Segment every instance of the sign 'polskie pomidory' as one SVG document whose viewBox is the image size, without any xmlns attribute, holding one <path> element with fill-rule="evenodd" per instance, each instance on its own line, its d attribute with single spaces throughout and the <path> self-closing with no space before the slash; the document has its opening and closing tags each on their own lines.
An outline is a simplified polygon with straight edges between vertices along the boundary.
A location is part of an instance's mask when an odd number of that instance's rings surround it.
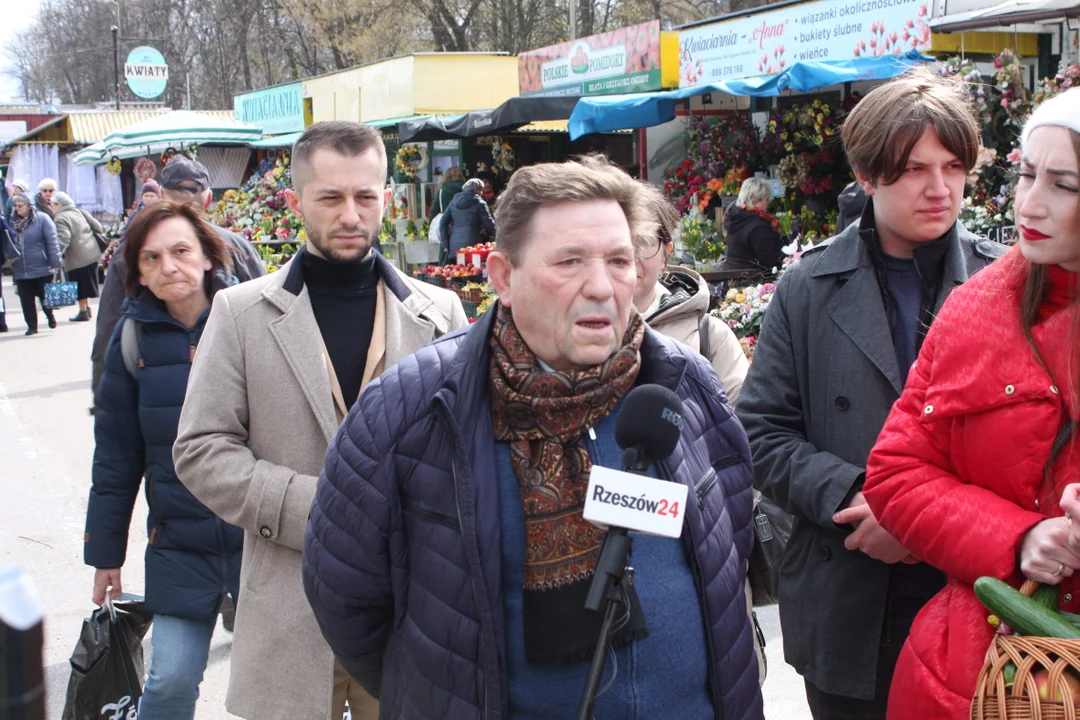
<svg viewBox="0 0 1080 720">
<path fill-rule="evenodd" d="M 854 57 L 876 57 L 929 48 L 931 40 L 929 0 L 822 0 L 681 31 L 680 37 L 680 88 L 778 73 L 796 62 L 812 60 L 838 60 Z"/>
<path fill-rule="evenodd" d="M 678 33 L 661 31 L 659 19 L 654 21 L 522 53 L 518 56 L 519 76 L 519 90 L 522 96 L 570 96 L 653 91 L 677 86 Z"/>
</svg>

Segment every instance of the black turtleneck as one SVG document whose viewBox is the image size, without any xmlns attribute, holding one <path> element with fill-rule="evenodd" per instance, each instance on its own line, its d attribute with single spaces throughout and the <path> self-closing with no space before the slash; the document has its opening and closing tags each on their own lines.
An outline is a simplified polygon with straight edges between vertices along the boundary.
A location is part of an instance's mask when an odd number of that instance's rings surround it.
<svg viewBox="0 0 1080 720">
<path fill-rule="evenodd" d="M 379 274 L 375 264 L 375 254 L 358 263 L 333 263 L 314 255 L 305 249 L 302 258 L 303 276 L 315 317 L 335 370 L 346 407 L 351 408 L 358 396 L 364 373 L 374 325 Z"/>
</svg>

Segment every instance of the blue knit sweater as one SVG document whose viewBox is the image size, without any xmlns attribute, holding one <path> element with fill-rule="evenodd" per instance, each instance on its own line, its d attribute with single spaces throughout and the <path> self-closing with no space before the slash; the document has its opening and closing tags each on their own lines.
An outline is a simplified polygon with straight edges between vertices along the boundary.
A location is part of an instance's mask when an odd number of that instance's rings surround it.
<svg viewBox="0 0 1080 720">
<path fill-rule="evenodd" d="M 683 720 L 704 720 L 716 717 L 707 687 L 707 654 L 701 608 L 682 541 L 634 533 L 631 563 L 635 569 L 634 581 L 649 629 L 648 637 L 616 651 L 617 673 L 614 685 L 596 702 L 595 720 L 626 720 L 667 717 Z M 502 533 L 502 585 L 506 623 L 506 645 L 511 715 L 517 720 L 575 717 L 589 668 L 588 662 L 567 667 L 530 665 L 524 656 L 523 585 L 526 534 L 520 488 L 513 471 L 508 443 L 497 443 L 496 451 Z M 620 469 L 622 452 L 613 438 L 618 408 L 595 426 L 596 440 L 585 439 L 592 464 Z M 609 660 L 601 687 L 610 680 L 614 667 Z"/>
</svg>

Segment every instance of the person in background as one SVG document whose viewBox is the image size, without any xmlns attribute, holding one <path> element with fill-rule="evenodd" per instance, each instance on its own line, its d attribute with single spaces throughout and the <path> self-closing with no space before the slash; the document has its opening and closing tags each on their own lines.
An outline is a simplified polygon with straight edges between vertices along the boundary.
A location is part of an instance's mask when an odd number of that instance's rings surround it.
<svg viewBox="0 0 1080 720">
<path fill-rule="evenodd" d="M 497 199 L 497 195 L 493 179 L 489 177 L 483 177 L 483 187 L 480 193 L 481 198 L 488 204 L 490 208 L 494 209 Z"/>
<path fill-rule="evenodd" d="M 691 269 L 667 265 L 667 260 L 674 247 L 672 235 L 679 218 L 675 209 L 653 185 L 643 185 L 643 191 L 658 225 L 657 237 L 642 243 L 637 260 L 637 283 L 633 298 L 635 307 L 651 328 L 704 353 L 719 377 L 729 402 L 735 405 L 750 366 L 737 337 L 723 321 L 709 314 L 710 294 L 708 285 L 700 275 Z M 699 331 L 704 328 L 707 336 L 703 342 Z"/>
<path fill-rule="evenodd" d="M 516 171 L 499 203 L 499 224 L 506 229 L 487 264 L 500 301 L 465 332 L 449 335 L 405 359 L 365 390 L 328 448 L 304 540 L 303 585 L 323 635 L 346 670 L 380 700 L 382 719 L 575 718 L 603 615 L 583 608 L 604 531 L 583 518 L 584 493 L 593 466 L 622 467 L 615 427 L 623 399 L 634 387 L 658 382 L 679 396 L 685 409 L 678 444 L 670 458 L 651 467 L 651 475 L 690 486 L 681 539 L 633 536 L 634 596 L 612 639 L 618 671 L 595 707 L 598 720 L 633 717 L 690 720 L 763 720 L 762 699 L 744 585 L 752 538 L 749 446 L 709 363 L 695 351 L 646 327 L 633 305 L 638 243 L 654 244 L 657 230 L 639 183 L 603 160 L 531 165 Z"/>
<path fill-rule="evenodd" d="M 8 222 L 6 216 L 0 215 L 0 268 L 7 268 L 18 255 L 14 231 Z M 0 333 L 8 332 L 9 328 L 6 322 L 6 305 L 3 296 L 3 285 L 0 281 Z"/>
<path fill-rule="evenodd" d="M 980 131 L 962 90 L 931 72 L 918 69 L 874 89 L 849 113 L 842 130 L 843 149 L 869 198 L 859 223 L 808 251 L 781 277 L 769 307 L 737 409 L 753 448 L 755 487 L 795 519 L 781 569 L 779 600 L 785 659 L 804 679 L 808 704 L 815 720 L 883 719 L 896 660 L 917 612 L 944 584 L 944 576 L 883 529 L 862 494 L 867 457 L 904 385 L 927 328 L 951 291 L 1003 253 L 1004 247 L 969 234 L 958 222 L 967 175 L 977 159 Z"/>
<path fill-rule="evenodd" d="M 783 249 L 784 242 L 780 233 L 779 221 L 767 212 L 772 196 L 772 184 L 767 178 L 747 178 L 742 185 L 735 205 L 729 209 L 724 218 L 723 225 L 726 243 L 726 253 L 721 270 L 757 271 L 762 279 L 775 277 L 775 271 L 781 267 L 784 257 Z"/>
<path fill-rule="evenodd" d="M 490 238 L 494 238 L 496 234 L 496 226 L 489 206 L 480 196 L 484 181 L 474 178 L 464 183 L 462 191 L 455 196 L 440 219 L 440 235 L 442 255 L 446 258 L 445 264 L 452 264 L 456 262 L 456 254 L 461 249 L 482 242 L 481 230 L 485 230 Z"/>
<path fill-rule="evenodd" d="M 707 284 L 699 274 L 688 268 L 667 265 L 667 260 L 674 247 L 672 236 L 679 221 L 678 213 L 659 188 L 643 182 L 642 191 L 657 223 L 657 238 L 642 242 L 637 259 L 637 281 L 633 299 L 635 307 L 651 328 L 696 350 L 710 362 L 720 380 L 729 403 L 735 407 L 749 367 L 749 362 L 736 335 L 722 320 L 709 314 L 710 292 Z M 754 625 L 755 652 L 758 660 L 760 683 L 764 682 L 767 668 L 762 635 L 754 613 L 752 592 L 748 581 L 746 588 L 748 613 Z M 759 496 L 755 490 L 755 506 Z"/>
<path fill-rule="evenodd" d="M 465 178 L 460 168 L 452 165 L 442 176 L 437 193 L 432 200 L 428 215 L 430 220 L 434 220 L 440 213 L 444 213 L 455 196 L 462 191 Z"/>
<path fill-rule="evenodd" d="M 850 225 L 858 222 L 862 215 L 868 196 L 857 179 L 845 187 L 838 198 L 839 210 L 835 232 L 838 235 Z"/>
<path fill-rule="evenodd" d="M 54 208 L 56 212 L 55 223 L 65 269 L 69 280 L 77 283 L 79 313 L 71 318 L 71 322 L 84 322 L 91 320 L 90 298 L 98 298 L 98 281 L 97 264 L 102 254 L 93 233 L 103 233 L 104 229 L 98 221 L 90 215 L 78 209 L 72 199 L 66 193 L 58 192 L 53 199 Z"/>
<path fill-rule="evenodd" d="M 1080 512 L 1075 483 L 1080 482 L 1080 304 L 1080 89 L 1071 89 L 1038 105 L 1023 128 L 1014 209 L 1019 242 L 1007 255 L 954 292 L 935 319 L 900 399 L 894 407 L 870 457 L 864 490 L 867 503 L 884 528 L 915 555 L 947 574 L 950 582 L 918 615 L 900 657 L 889 698 L 889 719 L 959 720 L 968 718 L 978 675 L 996 630 L 986 622 L 987 611 L 971 588 L 977 578 L 991 576 L 1018 586 L 1025 578 L 1060 588 L 1059 609 L 1080 613 L 1080 556 L 1076 528 Z"/>
<path fill-rule="evenodd" d="M 7 199 L 4 206 L 4 218 L 10 221 L 12 218 L 14 196 L 18 194 L 27 194 L 29 190 L 29 184 L 26 180 L 16 179 L 12 181 L 12 193 Z"/>
<path fill-rule="evenodd" d="M 56 181 L 51 178 L 43 178 L 38 185 L 38 191 L 34 199 L 34 206 L 36 210 L 46 215 L 52 220 L 55 216 L 55 212 L 52 206 L 53 197 L 57 191 L 57 186 Z"/>
<path fill-rule="evenodd" d="M 20 255 L 10 266 L 20 299 L 28 336 L 38 334 L 38 320 L 36 302 L 40 299 L 49 328 L 55 329 L 57 324 L 53 310 L 44 307 L 45 286 L 62 266 L 56 227 L 51 217 L 38 211 L 25 194 L 16 194 L 13 199 L 13 218 L 11 226 L 15 236 L 14 240 Z"/>
<path fill-rule="evenodd" d="M 98 308 L 94 340 L 91 353 L 92 367 L 92 392 L 96 395 L 103 367 L 105 350 L 120 315 L 124 296 L 123 284 L 124 268 L 123 237 L 115 249 L 101 292 Z M 179 203 L 191 202 L 204 211 L 213 198 L 207 169 L 200 162 L 175 156 L 162 171 L 160 189 L 164 199 Z M 254 247 L 242 236 L 215 225 L 210 225 L 225 243 L 230 254 L 234 277 L 241 283 L 266 274 L 265 266 Z"/>
<path fill-rule="evenodd" d="M 382 217 L 390 200 L 385 143 L 378 130 L 357 122 L 330 121 L 311 124 L 298 139 L 292 151 L 292 188 L 286 191 L 290 209 L 303 223 L 308 241 L 286 266 L 268 276 L 218 294 L 194 365 L 173 453 L 180 480 L 213 511 L 245 530 L 244 587 L 251 590 L 238 605 L 226 706 L 229 713 L 253 720 L 341 720 L 347 700 L 353 720 L 376 720 L 379 705 L 341 666 L 320 634 L 301 587 L 301 550 L 308 516 L 329 441 L 365 386 L 431 340 L 468 324 L 459 299 L 453 293 L 410 279 L 379 253 L 376 245 Z"/>
<path fill-rule="evenodd" d="M 161 188 L 157 181 L 151 179 L 144 183 L 141 190 L 141 203 L 143 207 L 147 206 L 161 199 Z"/>
<path fill-rule="evenodd" d="M 84 562 L 95 569 L 92 599 L 97 606 L 123 593 L 122 576 L 133 509 L 143 477 L 149 513 L 147 521 L 149 536 L 145 554 L 145 609 L 154 614 L 151 639 L 152 657 L 138 712 L 145 719 L 193 720 L 218 612 L 228 592 L 238 599 L 243 532 L 214 515 L 178 481 L 171 453 L 196 347 L 202 337 L 214 295 L 229 285 L 230 258 L 224 244 L 195 207 L 167 202 L 150 203 L 129 228 L 125 248 L 124 283 L 129 295 L 107 351 L 95 421 L 95 449 L 84 540 Z M 136 357 L 125 357 L 124 323 L 133 322 Z"/>
</svg>

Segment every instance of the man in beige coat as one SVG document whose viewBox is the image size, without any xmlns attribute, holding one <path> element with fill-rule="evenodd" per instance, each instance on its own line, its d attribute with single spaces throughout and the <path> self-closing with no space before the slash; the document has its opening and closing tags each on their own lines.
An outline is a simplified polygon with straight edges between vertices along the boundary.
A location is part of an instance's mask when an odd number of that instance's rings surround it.
<svg viewBox="0 0 1080 720">
<path fill-rule="evenodd" d="M 174 452 L 177 475 L 199 500 L 225 520 L 246 530 L 227 705 L 229 712 L 251 720 L 342 718 L 346 697 L 355 719 L 376 719 L 378 705 L 340 669 L 318 629 L 301 584 L 301 553 L 308 515 L 327 445 L 362 388 L 380 373 L 435 338 L 467 323 L 460 301 L 449 292 L 410 280 L 372 249 L 390 193 L 386 189 L 386 151 L 379 132 L 356 123 L 330 122 L 313 124 L 295 144 L 292 167 L 294 190 L 287 191 L 290 207 L 304 223 L 309 242 L 281 271 L 218 293 L 192 368 Z"/>
</svg>

